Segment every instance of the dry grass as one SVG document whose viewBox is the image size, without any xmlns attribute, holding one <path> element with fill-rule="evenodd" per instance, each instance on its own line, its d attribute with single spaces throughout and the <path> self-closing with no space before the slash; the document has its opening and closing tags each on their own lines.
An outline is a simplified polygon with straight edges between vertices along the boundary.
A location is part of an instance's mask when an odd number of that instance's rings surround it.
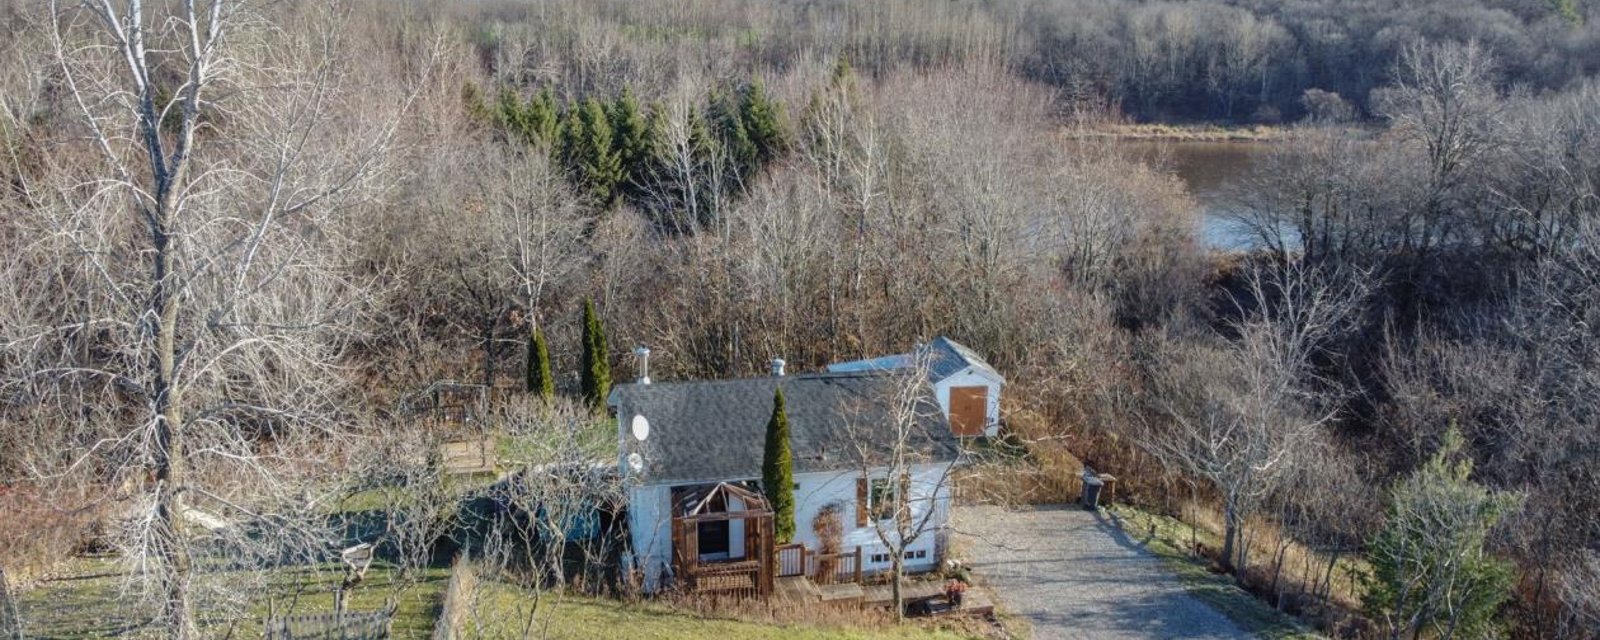
<svg viewBox="0 0 1600 640">
<path fill-rule="evenodd" d="M 25 585 L 48 575 L 75 551 L 94 543 L 93 524 L 101 519 L 105 508 L 84 488 L 50 491 L 27 484 L 18 483 L 10 485 L 0 484 L 0 535 L 0 568 L 4 568 L 14 585 Z"/>
<path fill-rule="evenodd" d="M 1319 637 L 1302 626 L 1296 619 L 1277 610 L 1237 587 L 1230 577 L 1216 573 L 1211 563 L 1187 552 L 1185 534 L 1189 528 L 1175 519 L 1153 514 L 1130 507 L 1119 507 L 1113 510 L 1119 524 L 1132 536 L 1140 540 L 1148 550 L 1164 560 L 1183 582 L 1188 592 L 1218 610 L 1241 627 L 1260 637 L 1286 640 Z"/>
<path fill-rule="evenodd" d="M 1357 615 L 1363 591 L 1361 581 L 1371 568 L 1360 555 L 1344 554 L 1336 559 L 1307 547 L 1289 538 L 1272 522 L 1256 519 L 1246 524 L 1251 544 L 1244 585 L 1267 609 L 1280 609 L 1314 623 L 1321 629 L 1337 632 L 1362 625 Z M 1222 543 L 1222 519 L 1215 509 L 1195 501 L 1184 501 L 1180 517 L 1162 516 L 1132 508 L 1118 510 L 1130 534 L 1149 540 L 1151 549 L 1167 559 L 1218 574 L 1218 556 Z M 1324 589 L 1327 595 L 1326 601 L 1315 594 Z M 1215 575 L 1232 584 L 1234 577 Z M 1275 573 L 1281 554 L 1281 573 Z M 1332 571 L 1328 572 L 1329 560 L 1335 560 Z"/>
<path fill-rule="evenodd" d="M 1263 125 L 1241 126 L 1150 124 L 1110 123 L 1068 131 L 1067 136 L 1078 138 L 1115 138 L 1120 139 L 1201 142 L 1269 142 L 1282 139 L 1287 131 L 1283 127 Z"/>
<path fill-rule="evenodd" d="M 756 640 L 894 640 L 918 638 L 945 640 L 1004 637 L 992 624 L 970 620 L 916 620 L 897 626 L 887 612 L 863 610 L 855 607 L 824 607 L 816 604 L 723 600 L 666 596 L 650 600 L 625 601 L 562 593 L 544 595 L 538 610 L 534 611 L 536 629 L 550 640 L 590 638 L 608 634 L 621 637 L 672 640 L 695 638 L 736 638 Z M 471 637 L 517 637 L 517 630 L 500 628 L 526 623 L 526 612 L 517 604 L 531 597 L 516 587 L 500 583 L 484 583 L 476 618 L 482 626 L 471 630 Z"/>
</svg>

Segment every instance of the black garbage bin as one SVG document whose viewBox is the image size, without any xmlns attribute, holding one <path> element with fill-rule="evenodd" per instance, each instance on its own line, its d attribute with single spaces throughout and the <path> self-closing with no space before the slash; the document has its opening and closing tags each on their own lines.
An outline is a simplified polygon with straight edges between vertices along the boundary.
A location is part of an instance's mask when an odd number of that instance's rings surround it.
<svg viewBox="0 0 1600 640">
<path fill-rule="evenodd" d="M 1105 483 L 1090 469 L 1086 468 L 1082 477 L 1082 485 L 1083 485 L 1081 502 L 1084 508 L 1088 510 L 1093 510 L 1097 509 L 1101 491 Z"/>
</svg>

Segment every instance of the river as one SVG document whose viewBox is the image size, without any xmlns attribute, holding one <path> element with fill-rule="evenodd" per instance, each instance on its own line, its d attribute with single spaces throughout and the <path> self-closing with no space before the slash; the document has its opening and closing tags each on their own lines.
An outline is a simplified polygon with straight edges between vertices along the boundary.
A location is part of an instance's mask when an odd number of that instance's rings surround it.
<svg viewBox="0 0 1600 640">
<path fill-rule="evenodd" d="M 1202 208 L 1200 231 L 1206 246 L 1225 251 L 1249 250 L 1259 245 L 1259 241 L 1239 227 L 1227 213 L 1235 204 L 1232 199 L 1231 189 L 1247 176 L 1256 161 L 1265 156 L 1275 143 L 1242 141 L 1211 142 L 1199 141 L 1163 141 L 1126 139 L 1116 143 L 1117 148 L 1150 164 L 1158 164 L 1171 170 L 1184 182 L 1189 192 Z"/>
</svg>

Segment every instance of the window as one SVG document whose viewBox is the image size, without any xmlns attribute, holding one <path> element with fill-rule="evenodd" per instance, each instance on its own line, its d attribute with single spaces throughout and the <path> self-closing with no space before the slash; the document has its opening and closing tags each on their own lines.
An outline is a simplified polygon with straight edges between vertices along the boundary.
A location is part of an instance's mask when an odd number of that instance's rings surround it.
<svg viewBox="0 0 1600 640">
<path fill-rule="evenodd" d="M 908 551 L 903 554 L 905 559 L 910 560 L 918 560 L 926 558 L 926 550 L 917 550 L 913 551 Z"/>
<path fill-rule="evenodd" d="M 892 481 L 888 478 L 875 478 L 870 481 L 868 496 L 868 509 L 872 518 L 876 520 L 888 519 L 894 516 L 898 507 L 898 493 Z"/>
<path fill-rule="evenodd" d="M 885 563 L 889 561 L 888 554 L 872 554 L 870 557 L 870 562 L 877 564 Z"/>
</svg>

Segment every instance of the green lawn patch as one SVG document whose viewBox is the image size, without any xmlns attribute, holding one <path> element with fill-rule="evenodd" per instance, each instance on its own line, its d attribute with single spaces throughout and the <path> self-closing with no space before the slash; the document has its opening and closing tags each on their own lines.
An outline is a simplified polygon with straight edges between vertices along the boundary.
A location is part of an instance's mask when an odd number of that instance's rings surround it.
<svg viewBox="0 0 1600 640">
<path fill-rule="evenodd" d="M 1291 616 L 1278 611 L 1237 586 L 1232 577 L 1210 571 L 1206 562 L 1186 552 L 1191 534 L 1189 525 L 1170 517 L 1155 515 L 1126 505 L 1118 505 L 1107 508 L 1113 519 L 1131 537 L 1139 541 L 1176 573 L 1189 592 L 1223 614 L 1244 630 L 1262 637 L 1276 639 L 1310 639 L 1322 637 Z M 1203 543 L 1216 545 L 1208 531 L 1197 534 Z"/>
<path fill-rule="evenodd" d="M 20 594 L 19 611 L 27 638 L 70 640 L 111 637 L 160 637 L 159 631 L 149 625 L 152 608 L 136 601 L 133 594 L 124 591 L 124 567 L 111 559 L 87 559 L 74 562 L 67 575 Z M 369 570 L 366 580 L 352 592 L 347 606 L 351 610 L 378 610 L 393 602 L 396 608 L 392 637 L 399 639 L 420 639 L 429 637 L 449 572 L 445 569 L 431 569 L 407 584 L 401 584 L 391 567 L 376 564 Z M 285 568 L 272 573 L 269 590 L 275 595 L 278 614 L 316 614 L 333 612 L 334 589 L 342 577 L 342 568 L 332 565 Z M 260 638 L 263 634 L 263 622 L 268 610 L 267 592 L 258 586 L 245 592 L 249 600 L 249 615 L 236 618 L 223 617 L 201 605 L 198 612 L 203 635 L 222 638 L 232 628 L 234 638 Z M 214 574 L 202 580 L 199 588 L 221 584 L 230 574 Z"/>
</svg>

